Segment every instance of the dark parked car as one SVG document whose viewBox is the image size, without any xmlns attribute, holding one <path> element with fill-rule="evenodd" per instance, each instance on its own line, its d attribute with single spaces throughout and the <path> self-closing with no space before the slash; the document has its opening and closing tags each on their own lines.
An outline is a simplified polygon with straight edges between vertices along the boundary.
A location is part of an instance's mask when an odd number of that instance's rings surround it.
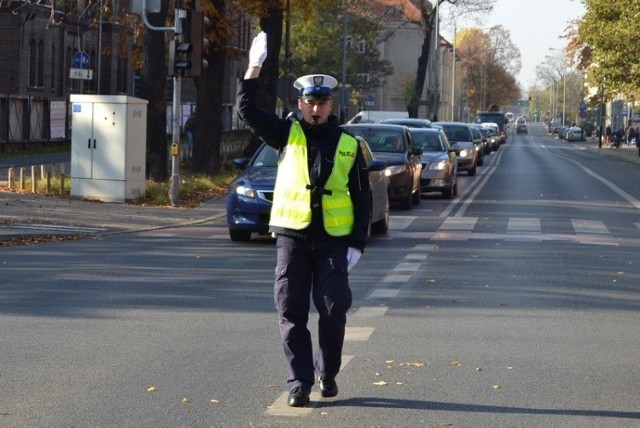
<svg viewBox="0 0 640 428">
<path fill-rule="evenodd" d="M 432 127 L 431 121 L 427 119 L 411 118 L 389 118 L 387 119 L 383 119 L 380 123 L 392 124 L 403 125 L 412 128 L 428 128 Z"/>
<path fill-rule="evenodd" d="M 402 207 L 407 209 L 412 207 L 412 205 L 420 203 L 421 149 L 415 146 L 408 128 L 400 125 L 384 124 L 351 124 L 342 126 L 349 133 L 365 138 L 376 158 L 387 162 L 387 172 L 390 181 L 389 190 L 389 199 L 392 204 L 398 204 Z"/>
<path fill-rule="evenodd" d="M 458 171 L 467 171 L 467 175 L 475 175 L 477 168 L 479 156 L 479 152 L 483 149 L 480 141 L 476 141 L 472 132 L 473 125 L 461 122 L 436 122 L 433 126 L 438 126 L 442 128 L 446 135 L 452 147 L 456 151 L 458 164 Z"/>
<path fill-rule="evenodd" d="M 251 159 L 245 158 L 238 158 L 233 161 L 235 166 L 243 170 L 228 186 L 227 205 L 227 218 L 229 234 L 232 241 L 249 241 L 252 233 L 267 234 L 277 169 L 278 151 L 263 143 Z M 376 159 L 364 140 L 360 139 L 360 143 L 364 156 L 370 163 L 369 179 L 371 187 L 372 214 L 369 230 L 378 233 L 385 233 L 389 226 L 389 203 L 388 194 L 389 180 L 386 174 L 386 162 Z"/>
<path fill-rule="evenodd" d="M 455 150 L 451 148 L 450 144 L 443 130 L 434 128 L 415 128 L 410 130 L 416 146 L 422 148 L 423 152 L 421 156 L 422 163 L 421 190 L 422 193 L 434 192 L 441 192 L 444 198 L 450 199 L 457 194 L 457 162 Z"/>
</svg>

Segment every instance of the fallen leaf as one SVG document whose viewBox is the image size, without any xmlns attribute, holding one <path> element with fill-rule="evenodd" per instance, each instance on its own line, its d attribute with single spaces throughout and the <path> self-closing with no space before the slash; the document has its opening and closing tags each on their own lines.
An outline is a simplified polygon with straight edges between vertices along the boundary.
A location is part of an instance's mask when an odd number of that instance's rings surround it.
<svg viewBox="0 0 640 428">
<path fill-rule="evenodd" d="M 477 372 L 483 371 L 482 370 L 482 368 L 478 367 L 474 370 Z"/>
<path fill-rule="evenodd" d="M 384 362 L 388 365 L 396 363 L 395 362 L 395 360 L 391 359 L 387 360 Z"/>
<path fill-rule="evenodd" d="M 157 390 L 158 389 L 154 386 L 151 386 L 147 388 L 147 392 L 156 392 Z"/>
<path fill-rule="evenodd" d="M 453 361 L 449 364 L 452 366 L 458 367 L 462 367 L 462 363 L 456 360 L 457 361 Z"/>
<path fill-rule="evenodd" d="M 385 381 L 377 381 L 379 382 L 374 382 L 374 385 L 379 386 L 386 386 L 389 384 Z"/>
<path fill-rule="evenodd" d="M 404 385 L 404 382 L 398 381 L 397 380 L 396 385 Z"/>
<path fill-rule="evenodd" d="M 511 370 L 514 368 L 511 366 L 507 366 L 507 370 Z"/>
<path fill-rule="evenodd" d="M 220 403 L 220 401 L 216 399 L 211 399 L 210 402 L 216 404 Z"/>
<path fill-rule="evenodd" d="M 181 400 L 181 403 L 187 405 L 185 404 L 190 404 L 190 398 L 188 396 L 184 396 Z"/>
<path fill-rule="evenodd" d="M 414 367 L 418 368 L 426 366 L 425 365 L 425 363 L 421 362 L 410 362 L 408 363 L 404 363 L 401 365 L 411 366 L 409 367 Z"/>
<path fill-rule="evenodd" d="M 493 384 L 495 385 L 492 385 L 492 387 L 495 391 L 496 390 L 501 388 L 501 386 L 497 384 Z"/>
</svg>

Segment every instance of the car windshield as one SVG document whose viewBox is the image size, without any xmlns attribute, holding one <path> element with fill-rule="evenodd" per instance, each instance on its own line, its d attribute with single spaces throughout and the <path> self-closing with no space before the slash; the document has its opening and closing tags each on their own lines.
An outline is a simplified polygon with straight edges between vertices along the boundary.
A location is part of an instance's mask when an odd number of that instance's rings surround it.
<svg viewBox="0 0 640 428">
<path fill-rule="evenodd" d="M 413 140 L 417 147 L 422 148 L 423 152 L 434 152 L 445 151 L 444 147 L 440 139 L 438 134 L 434 133 L 412 132 Z"/>
<path fill-rule="evenodd" d="M 446 125 L 442 127 L 444 131 L 450 141 L 457 141 L 468 142 L 473 140 L 469 135 L 468 129 L 463 126 L 446 126 Z"/>
<path fill-rule="evenodd" d="M 403 140 L 400 132 L 393 130 L 381 130 L 359 129 L 350 129 L 351 132 L 364 138 L 373 152 L 381 152 L 400 153 L 406 151 L 406 146 Z"/>
<path fill-rule="evenodd" d="M 263 144 L 259 151 L 253 159 L 252 166 L 259 167 L 276 167 L 278 160 L 278 155 L 277 150 L 265 144 Z"/>
</svg>

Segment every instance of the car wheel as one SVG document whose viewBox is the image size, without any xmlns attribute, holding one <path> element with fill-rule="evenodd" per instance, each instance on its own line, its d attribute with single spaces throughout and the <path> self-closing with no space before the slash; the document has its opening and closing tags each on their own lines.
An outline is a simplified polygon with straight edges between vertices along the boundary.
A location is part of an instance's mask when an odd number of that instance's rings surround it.
<svg viewBox="0 0 640 428">
<path fill-rule="evenodd" d="M 372 224 L 372 231 L 375 233 L 380 233 L 382 234 L 387 232 L 389 228 L 390 217 L 389 210 L 389 204 L 387 199 L 387 203 L 385 209 L 385 213 L 382 219 Z"/>
<path fill-rule="evenodd" d="M 443 198 L 448 199 L 453 199 L 454 187 L 453 181 L 450 186 L 447 189 L 443 190 L 442 194 Z"/>
<path fill-rule="evenodd" d="M 251 232 L 246 230 L 229 229 L 229 235 L 231 240 L 237 242 L 245 242 L 250 240 L 251 236 Z"/>
<path fill-rule="evenodd" d="M 412 196 L 412 201 L 413 205 L 419 205 L 421 201 L 421 195 L 420 188 L 418 188 Z"/>
</svg>

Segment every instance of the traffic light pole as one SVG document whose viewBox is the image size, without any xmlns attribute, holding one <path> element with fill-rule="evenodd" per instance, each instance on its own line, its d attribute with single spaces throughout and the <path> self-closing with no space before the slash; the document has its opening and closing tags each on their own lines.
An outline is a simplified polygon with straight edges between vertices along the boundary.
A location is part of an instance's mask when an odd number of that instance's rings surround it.
<svg viewBox="0 0 640 428">
<path fill-rule="evenodd" d="M 180 186 L 179 164 L 180 160 L 180 140 L 181 98 L 181 76 L 171 67 L 170 71 L 173 75 L 173 97 L 172 114 L 173 118 L 172 125 L 171 164 L 171 177 L 169 183 L 169 197 L 171 205 L 175 207 L 178 203 Z M 173 31 L 174 42 L 176 45 L 180 43 L 182 35 L 182 21 L 186 14 L 185 10 L 177 8 L 175 10 L 173 27 L 157 27 L 150 24 L 147 18 L 147 14 L 146 0 L 143 0 L 142 13 L 142 17 L 146 27 L 154 31 Z"/>
</svg>

